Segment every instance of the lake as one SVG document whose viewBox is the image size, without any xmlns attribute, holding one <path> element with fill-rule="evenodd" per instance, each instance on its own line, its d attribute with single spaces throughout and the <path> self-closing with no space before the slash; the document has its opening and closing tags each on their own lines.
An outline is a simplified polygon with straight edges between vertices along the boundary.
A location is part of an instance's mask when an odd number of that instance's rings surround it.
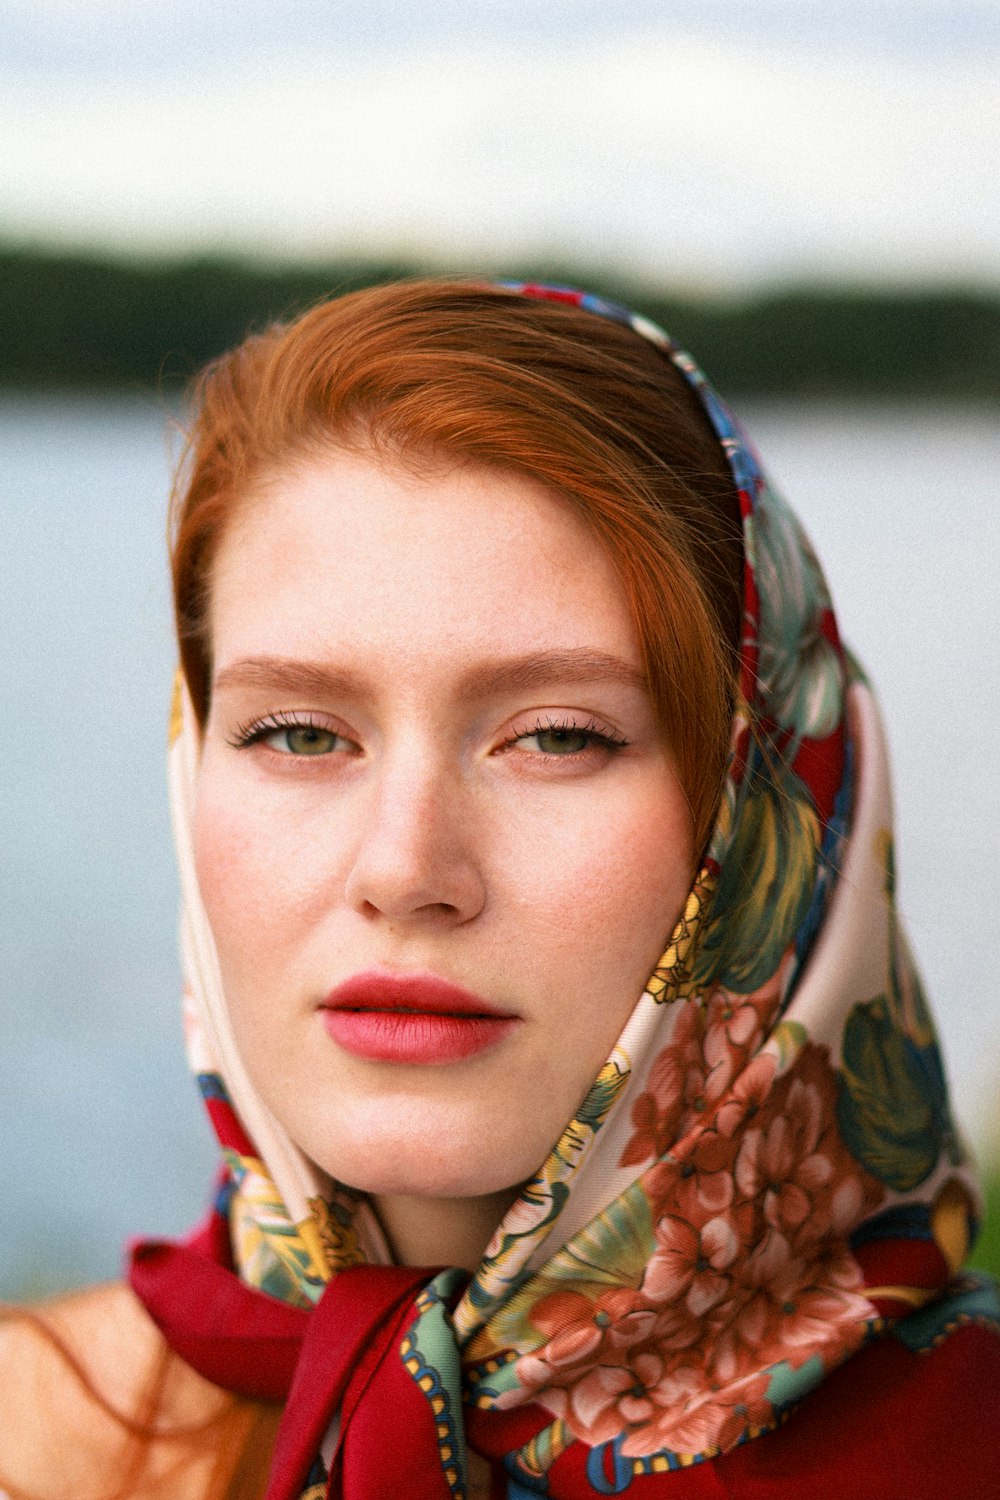
<svg viewBox="0 0 1000 1500">
<path fill-rule="evenodd" d="M 0 979 L 0 1187 L 8 1218 L 0 1249 L 0 1295 L 14 1297 L 117 1274 L 125 1235 L 179 1231 L 202 1210 L 215 1152 L 181 1053 L 177 1003 L 176 896 L 164 785 L 163 742 L 172 660 L 163 545 L 171 450 L 166 413 L 153 398 L 37 398 L 0 397 L 0 571 L 6 773 L 0 788 L 0 888 L 4 957 Z M 881 409 L 772 406 L 743 412 L 770 469 L 804 519 L 827 569 L 845 636 L 867 665 L 883 702 L 896 769 L 901 905 L 935 1005 L 960 1116 L 983 1151 L 996 1148 L 1000 1113 L 1000 780 L 998 774 L 1000 643 L 1000 429 L 992 413 L 957 409 Z"/>
</svg>

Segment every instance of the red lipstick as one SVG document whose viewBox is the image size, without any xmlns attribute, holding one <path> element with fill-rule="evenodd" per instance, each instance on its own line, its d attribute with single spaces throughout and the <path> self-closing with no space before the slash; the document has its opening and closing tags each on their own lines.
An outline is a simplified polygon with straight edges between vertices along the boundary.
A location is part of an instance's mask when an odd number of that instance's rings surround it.
<svg viewBox="0 0 1000 1500">
<path fill-rule="evenodd" d="M 329 1034 L 345 1051 L 367 1060 L 415 1065 L 443 1064 L 466 1059 L 500 1042 L 519 1022 L 519 1016 L 499 1009 L 479 997 L 436 976 L 424 974 L 392 974 L 375 971 L 357 974 L 335 988 L 321 1004 L 320 1015 Z"/>
</svg>

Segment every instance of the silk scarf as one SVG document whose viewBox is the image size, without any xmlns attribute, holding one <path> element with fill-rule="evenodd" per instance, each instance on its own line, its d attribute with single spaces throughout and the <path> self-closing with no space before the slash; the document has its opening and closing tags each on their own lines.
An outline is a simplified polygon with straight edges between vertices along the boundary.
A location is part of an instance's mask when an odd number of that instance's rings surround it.
<svg viewBox="0 0 1000 1500">
<path fill-rule="evenodd" d="M 365 1197 L 322 1176 L 256 1096 L 234 1043 L 210 929 L 199 897 L 191 850 L 191 815 L 198 768 L 199 736 L 183 687 L 177 687 L 171 726 L 170 785 L 182 886 L 186 1043 L 225 1161 L 214 1223 L 184 1247 L 140 1246 L 132 1281 L 176 1349 L 220 1384 L 287 1403 L 269 1497 L 393 1493 L 378 1434 L 390 1426 L 406 1455 L 407 1495 L 465 1496 L 467 1443 L 503 1466 L 507 1495 L 602 1496 L 648 1485 L 766 1433 L 849 1356 L 940 1295 L 966 1255 L 976 1215 L 976 1187 L 952 1118 L 932 1020 L 896 914 L 887 752 L 870 686 L 842 646 L 821 568 L 797 520 L 765 475 L 746 434 L 688 356 L 651 322 L 603 299 L 561 288 L 505 284 L 499 293 L 561 300 L 624 323 L 659 347 L 696 393 L 727 457 L 741 506 L 745 559 L 740 688 L 728 774 L 715 827 L 680 918 L 622 1033 L 578 1111 L 496 1230 L 476 1273 L 395 1268 Z"/>
</svg>

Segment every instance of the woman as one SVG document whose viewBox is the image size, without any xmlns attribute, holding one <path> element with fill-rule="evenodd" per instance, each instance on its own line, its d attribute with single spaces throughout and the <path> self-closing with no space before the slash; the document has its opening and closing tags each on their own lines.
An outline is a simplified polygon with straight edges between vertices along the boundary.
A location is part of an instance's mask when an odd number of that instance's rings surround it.
<svg viewBox="0 0 1000 1500">
<path fill-rule="evenodd" d="M 977 1210 L 974 1185 L 950 1116 L 931 1019 L 895 918 L 885 751 L 869 689 L 842 648 L 818 563 L 731 417 L 684 354 L 627 311 L 563 290 L 427 282 L 354 294 L 249 341 L 204 376 L 177 506 L 173 566 L 183 677 L 172 715 L 171 778 L 184 897 L 187 1041 L 225 1161 L 212 1217 L 186 1245 L 138 1244 L 126 1287 L 86 1294 L 5 1329 L 8 1364 L 22 1370 L 0 1451 L 9 1494 L 342 1496 L 987 1495 L 996 1484 L 1000 1313 L 990 1287 L 960 1273 Z"/>
</svg>

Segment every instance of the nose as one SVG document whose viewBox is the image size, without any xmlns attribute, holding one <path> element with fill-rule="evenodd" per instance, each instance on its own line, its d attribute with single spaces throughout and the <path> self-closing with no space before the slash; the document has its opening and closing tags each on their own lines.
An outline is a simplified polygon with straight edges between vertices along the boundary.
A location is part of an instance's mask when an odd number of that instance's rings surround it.
<svg viewBox="0 0 1000 1500">
<path fill-rule="evenodd" d="M 345 893 L 348 905 L 366 917 L 382 917 L 394 923 L 456 926 L 475 918 L 485 905 L 486 888 L 476 850 L 476 826 L 456 779 L 427 764 L 414 761 L 387 766 L 372 780 L 353 859 L 347 875 Z"/>
</svg>

